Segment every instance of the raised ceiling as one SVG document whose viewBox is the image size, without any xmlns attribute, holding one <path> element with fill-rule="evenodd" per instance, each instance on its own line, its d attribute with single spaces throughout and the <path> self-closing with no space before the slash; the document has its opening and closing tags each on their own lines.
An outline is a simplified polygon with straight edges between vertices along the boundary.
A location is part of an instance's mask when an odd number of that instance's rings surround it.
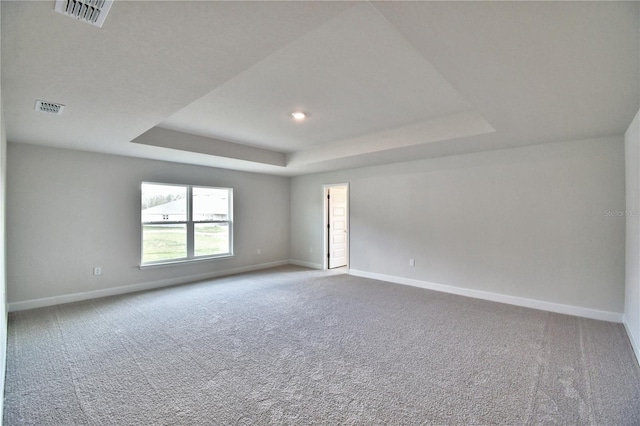
<svg viewBox="0 0 640 426">
<path fill-rule="evenodd" d="M 115 1 L 101 30 L 54 12 L 54 1 L 2 1 L 2 93 L 8 141 L 13 141 L 283 175 L 293 175 L 500 148 L 623 134 L 640 106 L 640 3 L 634 2 L 221 2 Z M 65 104 L 64 113 L 56 117 L 33 110 L 37 99 Z M 300 123 L 289 116 L 297 109 L 310 115 Z"/>
</svg>

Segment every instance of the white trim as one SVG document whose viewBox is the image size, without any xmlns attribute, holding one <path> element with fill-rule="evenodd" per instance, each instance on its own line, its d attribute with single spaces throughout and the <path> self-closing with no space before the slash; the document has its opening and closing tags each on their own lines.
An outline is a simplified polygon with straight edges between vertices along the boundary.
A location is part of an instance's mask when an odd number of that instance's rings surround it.
<svg viewBox="0 0 640 426">
<path fill-rule="evenodd" d="M 347 240 L 346 244 L 347 260 L 346 266 L 348 270 L 350 266 L 350 220 L 349 222 L 350 214 L 350 185 L 348 181 L 344 183 L 324 184 L 323 187 L 323 221 L 322 225 L 323 239 L 323 265 L 321 269 L 329 270 L 329 260 L 327 256 L 329 251 L 328 240 L 329 238 L 327 225 L 329 221 L 328 212 L 328 204 L 327 197 L 329 189 L 333 187 L 346 187 L 347 201 L 346 200 L 347 210 L 346 224 L 347 230 L 346 236 Z"/>
<path fill-rule="evenodd" d="M 513 296 L 435 283 L 357 270 L 351 269 L 348 273 L 355 276 L 385 281 L 393 283 L 406 285 L 469 297 L 497 302 L 546 311 L 593 319 L 619 323 L 622 323 L 623 317 L 623 313 L 610 312 L 575 306 Z"/>
<path fill-rule="evenodd" d="M 158 186 L 184 188 L 186 197 L 186 210 L 184 220 L 170 220 L 164 221 L 154 220 L 144 221 L 143 215 L 140 230 L 140 269 L 159 266 L 165 266 L 179 264 L 184 264 L 196 261 L 220 259 L 229 258 L 234 256 L 233 244 L 233 187 L 218 187 L 195 185 L 142 181 L 140 185 L 140 205 L 141 213 L 145 211 L 142 209 L 143 193 L 143 186 Z M 166 259 L 155 261 L 144 262 L 144 232 L 145 226 L 163 226 L 165 225 L 184 225 L 186 242 L 186 248 L 185 257 L 176 259 Z M 196 256 L 194 252 L 195 236 L 195 226 L 198 224 L 209 224 L 207 223 L 222 224 L 226 224 L 228 228 L 229 252 L 215 255 Z M 194 188 L 202 189 L 225 190 L 227 193 L 227 220 L 208 220 L 198 221 L 194 220 L 193 201 L 194 197 Z"/>
<path fill-rule="evenodd" d="M 623 321 L 624 326 L 628 336 L 636 357 L 636 360 L 640 366 L 640 341 L 634 336 L 625 319 L 625 321 Z"/>
<path fill-rule="evenodd" d="M 155 263 L 145 263 L 139 265 L 139 269 L 143 270 L 164 267 L 179 265 L 184 265 L 199 262 L 233 258 L 236 256 L 232 253 L 230 254 L 226 254 L 213 257 L 204 257 L 186 258 L 174 261 L 159 261 Z"/>
<path fill-rule="evenodd" d="M 289 262 L 290 264 L 298 266 L 305 267 L 313 269 L 323 269 L 322 264 L 321 264 L 293 259 L 290 259 Z"/>
<path fill-rule="evenodd" d="M 289 264 L 289 260 L 284 260 L 217 271 L 204 274 L 199 274 L 149 282 L 78 293 L 36 299 L 9 303 L 8 308 L 9 312 L 12 312 L 79 301 L 103 297 L 123 294 L 194 282 L 220 277 L 285 265 Z"/>
</svg>

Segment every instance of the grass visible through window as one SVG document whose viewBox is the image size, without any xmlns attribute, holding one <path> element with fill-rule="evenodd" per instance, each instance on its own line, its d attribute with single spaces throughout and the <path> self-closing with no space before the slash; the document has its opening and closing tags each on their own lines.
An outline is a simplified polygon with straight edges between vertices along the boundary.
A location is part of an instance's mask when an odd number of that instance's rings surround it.
<svg viewBox="0 0 640 426">
<path fill-rule="evenodd" d="M 187 257 L 186 232 L 186 227 L 183 225 L 143 225 L 143 245 L 144 249 L 143 258 L 143 262 L 151 262 L 163 260 L 182 259 Z M 206 224 L 204 225 L 196 225 L 194 248 L 194 252 L 195 256 L 201 256 L 221 254 L 227 253 L 229 245 L 228 228 L 225 226 Z"/>
<path fill-rule="evenodd" d="M 194 255 L 199 256 L 214 255 L 227 253 L 229 249 L 229 238 L 228 225 L 224 224 L 215 225 L 209 224 L 195 224 Z"/>
</svg>

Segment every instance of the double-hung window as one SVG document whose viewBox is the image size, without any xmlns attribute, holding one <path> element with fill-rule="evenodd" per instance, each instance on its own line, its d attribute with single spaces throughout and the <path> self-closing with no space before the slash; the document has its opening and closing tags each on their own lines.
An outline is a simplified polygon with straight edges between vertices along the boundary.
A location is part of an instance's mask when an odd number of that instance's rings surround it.
<svg viewBox="0 0 640 426">
<path fill-rule="evenodd" d="M 233 256 L 233 192 L 232 188 L 224 188 L 154 183 L 143 182 L 141 186 L 142 258 L 142 265 L 160 264 L 229 256 Z"/>
</svg>

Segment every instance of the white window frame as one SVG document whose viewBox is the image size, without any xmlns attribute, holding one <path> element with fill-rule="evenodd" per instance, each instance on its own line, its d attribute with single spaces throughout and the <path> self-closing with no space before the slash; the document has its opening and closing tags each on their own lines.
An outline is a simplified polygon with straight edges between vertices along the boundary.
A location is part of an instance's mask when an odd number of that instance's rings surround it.
<svg viewBox="0 0 640 426">
<path fill-rule="evenodd" d="M 170 265 L 198 261 L 234 257 L 233 218 L 233 188 L 225 187 L 217 187 L 201 185 L 195 185 L 173 184 L 157 182 L 149 182 L 145 181 L 141 183 L 140 192 L 140 213 L 142 213 L 142 185 L 146 184 L 151 185 L 173 186 L 186 189 L 186 194 L 187 208 L 185 221 L 160 220 L 143 222 L 141 216 L 140 237 L 141 245 L 140 260 L 140 268 L 148 267 Z M 182 258 L 175 258 L 144 262 L 144 225 L 186 225 L 187 256 Z M 228 220 L 193 220 L 193 189 L 195 188 L 226 190 L 228 193 Z M 208 224 L 206 223 L 219 224 L 226 224 L 228 227 L 229 237 L 229 252 L 223 253 L 212 255 L 211 254 L 199 256 L 195 256 L 195 224 Z"/>
</svg>

